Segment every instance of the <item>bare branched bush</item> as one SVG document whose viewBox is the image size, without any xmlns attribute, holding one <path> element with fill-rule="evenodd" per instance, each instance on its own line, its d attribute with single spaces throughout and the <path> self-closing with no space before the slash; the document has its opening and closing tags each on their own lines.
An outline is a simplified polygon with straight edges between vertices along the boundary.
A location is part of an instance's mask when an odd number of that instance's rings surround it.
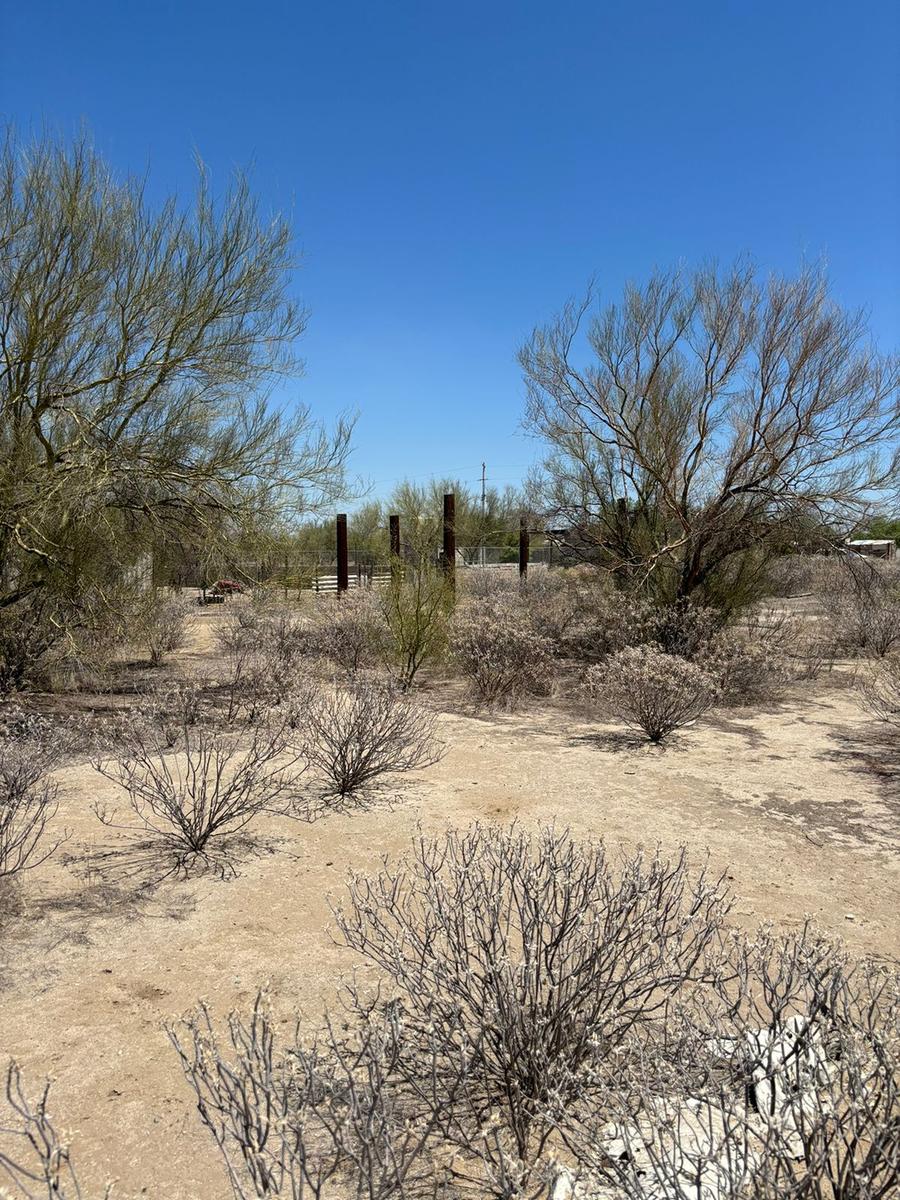
<svg viewBox="0 0 900 1200">
<path fill-rule="evenodd" d="M 224 1047 L 204 1006 L 167 1030 L 197 1101 L 198 1111 L 224 1159 L 236 1200 L 277 1196 L 300 1200 L 324 1200 L 336 1194 L 375 1200 L 433 1195 L 428 1186 L 432 1165 L 423 1152 L 436 1130 L 445 1101 L 453 1102 L 465 1067 L 460 1056 L 456 1084 L 448 1079 L 445 1061 L 439 1075 L 433 1051 L 425 1043 L 422 1054 L 410 1059 L 407 1034 L 396 1008 L 367 1013 L 352 1025 L 329 1020 L 314 1042 L 304 1044 L 297 1030 L 288 1045 L 280 1045 L 266 995 L 258 995 L 249 1020 L 232 1013 L 228 1025 L 228 1045 Z M 433 1069 L 416 1078 L 409 1074 L 410 1063 L 425 1068 L 430 1057 Z"/>
<path fill-rule="evenodd" d="M 798 936 L 778 937 L 765 930 L 755 939 L 734 938 L 716 986 L 692 993 L 678 1019 L 642 1045 L 634 1043 L 625 1061 L 609 1072 L 604 1120 L 615 1113 L 611 1126 L 589 1117 L 581 1131 L 575 1121 L 568 1139 L 584 1172 L 616 1188 L 615 1194 L 635 1200 L 688 1196 L 712 1200 L 871 1200 L 892 1194 L 900 1182 L 900 974 L 866 963 L 853 967 L 833 944 L 805 930 Z"/>
<path fill-rule="evenodd" d="M 655 611 L 652 628 L 653 639 L 666 653 L 691 660 L 703 653 L 709 645 L 725 628 L 726 622 L 722 612 L 711 607 L 682 601 L 678 603 L 663 605 Z"/>
<path fill-rule="evenodd" d="M 58 785 L 45 777 L 58 760 L 59 747 L 50 722 L 17 706 L 3 711 L 0 723 L 0 878 L 12 876 L 25 869 L 38 866 L 53 854 L 64 837 L 50 844 L 43 840 L 47 826 L 58 811 Z"/>
<path fill-rule="evenodd" d="M 567 636 L 571 633 L 584 609 L 579 590 L 568 578 L 571 573 L 559 571 L 538 571 L 532 570 L 520 590 L 522 601 L 527 608 L 536 629 L 541 635 L 549 639 L 556 650 L 564 650 Z"/>
<path fill-rule="evenodd" d="M 477 698 L 483 703 L 513 705 L 526 693 L 547 694 L 552 684 L 553 644 L 538 632 L 528 611 L 514 595 L 489 602 L 470 603 L 458 608 L 451 625 L 450 660 L 469 681 Z"/>
<path fill-rule="evenodd" d="M 321 655 L 342 670 L 352 672 L 379 667 L 388 660 L 390 651 L 389 633 L 378 598 L 368 589 L 358 588 L 339 597 L 322 596 L 311 614 L 309 632 L 309 649 L 311 653 Z"/>
<path fill-rule="evenodd" d="M 294 690 L 297 673 L 310 648 L 310 624 L 304 617 L 278 606 L 240 608 L 217 632 L 217 639 L 225 665 L 225 687 L 227 698 L 227 720 L 233 721 L 240 718 L 252 723 L 271 706 L 278 704 Z"/>
<path fill-rule="evenodd" d="M 142 718 L 149 722 L 158 733 L 163 747 L 171 748 L 177 745 L 184 728 L 196 725 L 201 719 L 207 706 L 207 701 L 204 683 L 198 679 L 177 679 L 153 685 L 141 697 L 138 703 L 119 724 L 116 730 L 127 743 L 135 722 Z"/>
<path fill-rule="evenodd" d="M 773 597 L 794 597 L 815 592 L 819 581 L 817 565 L 821 560 L 811 555 L 791 554 L 778 557 L 768 564 L 766 572 L 766 593 Z"/>
<path fill-rule="evenodd" d="M 185 646 L 194 624 L 194 609 L 185 598 L 174 595 L 168 596 L 154 592 L 145 597 L 138 608 L 134 625 L 130 631 L 131 637 L 146 646 L 152 665 L 157 666 L 162 664 L 169 655 Z"/>
<path fill-rule="evenodd" d="M 692 723 L 710 709 L 718 698 L 715 680 L 699 666 L 684 659 L 664 653 L 656 646 L 630 647 L 613 655 L 605 662 L 589 669 L 586 677 L 589 690 L 608 714 L 645 733 L 651 742 L 658 743 L 675 731 Z"/>
<path fill-rule="evenodd" d="M 16 1197 L 25 1200 L 86 1200 L 70 1158 L 69 1147 L 59 1134 L 48 1112 L 49 1084 L 45 1085 L 39 1096 L 33 1100 L 26 1095 L 18 1065 L 13 1061 L 8 1068 L 6 1084 L 6 1097 L 11 1124 L 0 1122 L 0 1138 L 10 1147 L 9 1152 L 0 1144 L 0 1180 L 12 1185 Z M 108 1184 L 102 1195 L 108 1200 L 113 1192 Z"/>
<path fill-rule="evenodd" d="M 323 775 L 337 796 L 342 798 L 358 794 L 382 775 L 421 768 L 437 762 L 443 756 L 444 746 L 436 737 L 434 716 L 389 681 L 361 678 L 346 685 L 325 687 L 312 695 L 304 712 L 305 731 L 300 747 L 309 764 Z"/>
<path fill-rule="evenodd" d="M 693 662 L 713 680 L 721 702 L 730 705 L 747 705 L 768 700 L 775 696 L 790 674 L 788 664 L 777 643 L 765 639 L 751 640 L 727 629 L 716 635 L 696 653 Z"/>
<path fill-rule="evenodd" d="M 600 662 L 626 648 L 643 645 L 654 640 L 657 619 L 656 612 L 648 602 L 637 597 L 597 589 L 589 595 L 590 606 L 583 610 L 565 637 L 563 645 L 565 651 L 575 657 L 588 662 Z"/>
<path fill-rule="evenodd" d="M 839 645 L 847 652 L 874 657 L 883 657 L 900 647 L 900 602 L 890 599 L 862 600 L 854 596 L 845 596 L 831 603 L 831 612 Z"/>
<path fill-rule="evenodd" d="M 845 653 L 882 658 L 900 645 L 900 579 L 896 570 L 887 564 L 873 562 L 856 555 L 847 555 L 837 561 L 821 599 L 831 622 L 836 642 Z"/>
<path fill-rule="evenodd" d="M 170 857 L 177 869 L 186 869 L 198 861 L 208 862 L 210 845 L 244 829 L 254 818 L 267 811 L 286 812 L 288 805 L 279 801 L 297 779 L 296 756 L 286 754 L 288 727 L 285 718 L 255 724 L 245 735 L 183 720 L 176 752 L 169 752 L 167 731 L 137 717 L 125 735 L 126 745 L 115 758 L 97 757 L 93 763 L 98 772 L 124 788 L 138 824 L 118 825 L 114 813 L 99 805 L 94 809 L 104 824 L 143 833 L 158 850 Z"/>
<path fill-rule="evenodd" d="M 878 719 L 900 727 L 900 656 L 893 655 L 884 659 L 860 685 L 860 695 L 863 706 Z"/>
<path fill-rule="evenodd" d="M 55 619 L 54 606 L 45 597 L 37 596 L 21 604 L 0 611 L 0 694 L 7 694 L 22 689 L 27 683 L 44 682 L 51 667 L 53 655 L 64 635 Z"/>
<path fill-rule="evenodd" d="M 469 1062 L 468 1081 L 456 1105 L 446 1105 L 442 1131 L 463 1157 L 453 1170 L 459 1180 L 494 1195 L 522 1195 L 523 1191 L 485 1189 L 485 1170 L 496 1181 L 519 1173 L 519 1186 L 527 1183 L 570 1101 L 591 1091 L 597 1067 L 634 1030 L 666 1014 L 673 998 L 689 982 L 705 977 L 711 951 L 731 902 L 720 881 L 690 874 L 684 854 L 671 861 L 636 853 L 614 870 L 599 843 L 576 844 L 568 833 L 546 828 L 534 837 L 516 829 L 475 828 L 415 842 L 413 853 L 373 878 L 352 877 L 348 903 L 334 910 L 345 943 L 385 971 L 402 1009 L 404 1030 L 410 1039 L 439 1037 L 448 1063 L 464 1048 Z"/>
</svg>

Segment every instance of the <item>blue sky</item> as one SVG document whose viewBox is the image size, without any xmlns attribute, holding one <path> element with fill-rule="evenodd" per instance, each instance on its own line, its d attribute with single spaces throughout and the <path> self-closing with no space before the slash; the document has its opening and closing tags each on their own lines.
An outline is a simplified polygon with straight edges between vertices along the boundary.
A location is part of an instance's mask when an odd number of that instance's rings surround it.
<svg viewBox="0 0 900 1200">
<path fill-rule="evenodd" d="M 119 170 L 150 171 L 153 192 L 191 192 L 196 151 L 223 184 L 233 166 L 248 166 L 265 207 L 290 210 L 303 262 L 293 286 L 311 309 L 304 378 L 289 389 L 326 418 L 344 408 L 360 410 L 353 467 L 384 493 L 397 478 L 449 474 L 475 479 L 485 459 L 491 480 L 516 482 L 539 449 L 519 431 L 524 396 L 514 351 L 528 333 L 595 275 L 603 298 L 614 299 L 624 283 L 662 265 L 750 253 L 763 268 L 794 270 L 803 259 L 825 260 L 840 300 L 869 308 L 874 332 L 884 349 L 897 347 L 900 301 L 900 4 L 817 0 L 616 3 L 374 0 L 370 3 L 166 2 L 4 0 L 0 38 L 0 115 L 26 132 L 45 125 L 67 133 L 86 122 L 100 149 Z"/>
</svg>

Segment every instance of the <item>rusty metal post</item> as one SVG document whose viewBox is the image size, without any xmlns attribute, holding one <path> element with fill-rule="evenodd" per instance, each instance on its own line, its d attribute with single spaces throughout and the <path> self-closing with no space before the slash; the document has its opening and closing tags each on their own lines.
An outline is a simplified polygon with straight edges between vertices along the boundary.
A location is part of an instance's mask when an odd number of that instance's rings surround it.
<svg viewBox="0 0 900 1200">
<path fill-rule="evenodd" d="M 338 514 L 336 518 L 337 552 L 337 589 L 339 595 L 349 589 L 349 568 L 347 522 L 347 514 Z"/>
<path fill-rule="evenodd" d="M 455 493 L 448 493 L 443 496 L 443 557 L 442 566 L 451 589 L 455 587 L 456 547 L 455 524 Z"/>
<path fill-rule="evenodd" d="M 393 514 L 389 516 L 389 552 L 392 563 L 399 560 L 401 551 L 400 538 L 400 520 L 399 515 Z"/>
<path fill-rule="evenodd" d="M 519 577 L 523 582 L 526 578 L 528 569 L 530 552 L 530 543 L 529 532 L 527 526 L 526 517 L 520 517 L 518 560 Z"/>
</svg>

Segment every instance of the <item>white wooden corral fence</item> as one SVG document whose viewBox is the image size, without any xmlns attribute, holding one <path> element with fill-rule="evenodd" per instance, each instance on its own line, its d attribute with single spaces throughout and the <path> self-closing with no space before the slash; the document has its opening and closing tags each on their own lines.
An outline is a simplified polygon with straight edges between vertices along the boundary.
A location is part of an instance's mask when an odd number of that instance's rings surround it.
<svg viewBox="0 0 900 1200">
<path fill-rule="evenodd" d="M 373 587 L 379 588 L 385 586 L 391 579 L 390 573 L 375 573 L 370 576 L 366 575 L 359 576 L 350 575 L 348 579 L 348 585 L 350 589 Z M 318 593 L 336 593 L 338 589 L 338 579 L 337 575 L 313 577 L 310 584 L 306 585 L 302 590 L 309 590 Z"/>
</svg>

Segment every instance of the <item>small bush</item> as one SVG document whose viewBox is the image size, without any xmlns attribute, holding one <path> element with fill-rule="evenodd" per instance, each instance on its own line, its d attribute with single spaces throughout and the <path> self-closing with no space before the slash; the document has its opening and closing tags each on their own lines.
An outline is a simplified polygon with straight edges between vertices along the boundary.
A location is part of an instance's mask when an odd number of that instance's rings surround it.
<svg viewBox="0 0 900 1200">
<path fill-rule="evenodd" d="M 749 641 L 732 631 L 723 631 L 712 638 L 710 642 L 698 652 L 693 662 L 714 681 L 720 701 L 728 705 L 747 705 L 768 700 L 775 696 L 788 675 L 788 667 L 785 659 L 777 646 L 763 641 Z"/>
<path fill-rule="evenodd" d="M 873 600 L 862 600 L 854 596 L 847 596 L 832 602 L 831 609 L 837 642 L 846 652 L 873 657 L 884 657 L 900 646 L 900 602 L 881 597 Z"/>
<path fill-rule="evenodd" d="M 38 596 L 0 610 L 0 695 L 23 689 L 28 683 L 46 683 L 54 654 L 64 639 L 64 632 L 57 619 L 56 605 L 44 598 Z"/>
<path fill-rule="evenodd" d="M 167 1029 L 197 1103 L 197 1111 L 221 1153 L 236 1199 L 289 1197 L 295 1200 L 348 1196 L 376 1200 L 405 1200 L 434 1195 L 431 1155 L 423 1153 L 442 1123 L 446 1102 L 459 1090 L 465 1067 L 431 1056 L 430 1070 L 423 1054 L 410 1061 L 401 1014 L 397 1008 L 352 1023 L 329 1020 L 314 1041 L 284 1039 L 264 994 L 259 994 L 248 1020 L 232 1012 L 225 1040 L 218 1036 L 205 1006 Z M 425 1068 L 425 1076 L 411 1076 L 410 1068 Z M 408 1106 L 415 1095 L 415 1110 Z"/>
<path fill-rule="evenodd" d="M 469 1160 L 475 1195 L 537 1195 L 532 1190 L 504 1190 L 515 1173 L 523 1185 L 557 1123 L 571 1105 L 591 1102 L 601 1078 L 598 1065 L 630 1035 L 664 1016 L 672 996 L 707 972 L 707 956 L 731 903 L 721 883 L 690 874 L 683 854 L 671 861 L 636 853 L 614 870 L 601 843 L 577 844 L 567 832 L 544 828 L 534 837 L 519 829 L 475 828 L 417 840 L 411 853 L 373 878 L 353 877 L 348 902 L 334 911 L 344 942 L 385 973 L 396 996 L 410 1053 L 419 1045 L 441 1047 L 440 1062 L 467 1062 L 466 1082 L 458 1097 L 444 1096 L 442 1128 Z M 415 1072 L 424 1082 L 430 1078 L 429 1054 Z M 494 1186 L 485 1186 L 485 1172 L 494 1179 Z"/>
<path fill-rule="evenodd" d="M 47 772 L 59 760 L 53 727 L 46 719 L 27 712 L 17 706 L 3 711 L 0 726 L 0 878 L 13 876 L 25 869 L 35 867 L 46 860 L 60 844 L 60 839 L 48 846 L 43 840 L 47 825 L 57 812 L 57 784 L 46 779 Z"/>
<path fill-rule="evenodd" d="M 146 645 L 152 666 L 160 666 L 169 655 L 182 648 L 186 643 L 194 624 L 194 608 L 185 598 L 160 594 L 155 591 L 143 601 L 138 611 L 135 629 L 130 630 L 132 637 Z"/>
<path fill-rule="evenodd" d="M 252 724 L 269 708 L 280 703 L 295 689 L 297 676 L 303 662 L 309 657 L 310 639 L 310 623 L 304 616 L 279 607 L 263 608 L 242 607 L 217 630 L 217 638 L 225 665 L 225 687 L 227 698 L 226 718 L 229 722 L 241 718 Z"/>
<path fill-rule="evenodd" d="M 380 594 L 380 604 L 389 633 L 389 652 L 399 686 L 404 690 L 410 689 L 423 666 L 439 661 L 446 647 L 448 624 L 454 602 L 453 590 L 443 572 L 421 561 L 418 565 L 397 565 L 390 583 Z"/>
<path fill-rule="evenodd" d="M 656 627 L 656 612 L 648 602 L 624 593 L 611 593 L 598 591 L 590 597 L 591 605 L 578 617 L 564 637 L 563 648 L 566 653 L 587 662 L 600 662 L 623 649 L 646 644 L 654 639 Z"/>
<path fill-rule="evenodd" d="M 357 793 L 383 774 L 411 770 L 438 762 L 443 753 L 443 746 L 434 736 L 434 717 L 389 682 L 362 678 L 343 686 L 325 687 L 312 697 L 304 714 L 306 732 L 301 748 L 310 765 L 324 775 L 337 795 L 343 798 Z"/>
<path fill-rule="evenodd" d="M 591 692 L 610 715 L 644 732 L 651 742 L 658 743 L 675 731 L 693 722 L 710 709 L 717 698 L 716 682 L 700 667 L 681 658 L 663 653 L 659 648 L 644 646 L 628 648 L 612 656 L 604 663 L 588 670 L 587 681 Z"/>
<path fill-rule="evenodd" d="M 664 606 L 656 610 L 652 623 L 652 641 L 660 646 L 665 653 L 693 661 L 705 653 L 712 642 L 725 629 L 726 620 L 719 610 L 705 606 L 683 602 Z"/>
<path fill-rule="evenodd" d="M 552 677 L 552 642 L 537 632 L 527 610 L 513 597 L 488 603 L 468 604 L 457 610 L 451 626 L 450 659 L 471 684 L 478 699 L 488 705 L 503 704 L 512 705 L 525 693 L 547 693 Z"/>
<path fill-rule="evenodd" d="M 389 633 L 377 596 L 367 589 L 358 588 L 339 597 L 325 596 L 320 598 L 310 617 L 308 639 L 310 653 L 321 655 L 342 670 L 353 672 L 383 666 L 389 655 Z"/>
<path fill-rule="evenodd" d="M 566 640 L 585 608 L 580 590 L 569 578 L 569 572 L 531 569 L 520 591 L 521 599 L 529 614 L 536 631 L 551 642 L 556 652 L 566 649 Z"/>
<path fill-rule="evenodd" d="M 199 860 L 209 861 L 210 845 L 238 832 L 264 811 L 288 812 L 288 805 L 276 802 L 296 781 L 295 756 L 285 760 L 288 730 L 285 720 L 258 723 L 246 736 L 193 723 L 184 715 L 176 753 L 169 753 L 170 733 L 137 715 L 130 727 L 123 731 L 125 746 L 115 758 L 98 757 L 94 761 L 95 770 L 124 788 L 138 824 L 117 826 L 113 813 L 98 805 L 95 810 L 102 823 L 144 834 L 152 846 L 172 860 L 175 870 L 187 869 Z"/>
<path fill-rule="evenodd" d="M 143 718 L 157 730 L 163 746 L 170 748 L 176 746 L 184 728 L 196 725 L 200 720 L 206 706 L 205 690 L 201 682 L 195 679 L 181 679 L 158 684 L 150 688 L 120 724 L 126 742 L 134 721 Z"/>
<path fill-rule="evenodd" d="M 891 656 L 885 658 L 868 678 L 860 684 L 860 695 L 864 708 L 880 720 L 900 726 L 900 656 Z"/>
</svg>

